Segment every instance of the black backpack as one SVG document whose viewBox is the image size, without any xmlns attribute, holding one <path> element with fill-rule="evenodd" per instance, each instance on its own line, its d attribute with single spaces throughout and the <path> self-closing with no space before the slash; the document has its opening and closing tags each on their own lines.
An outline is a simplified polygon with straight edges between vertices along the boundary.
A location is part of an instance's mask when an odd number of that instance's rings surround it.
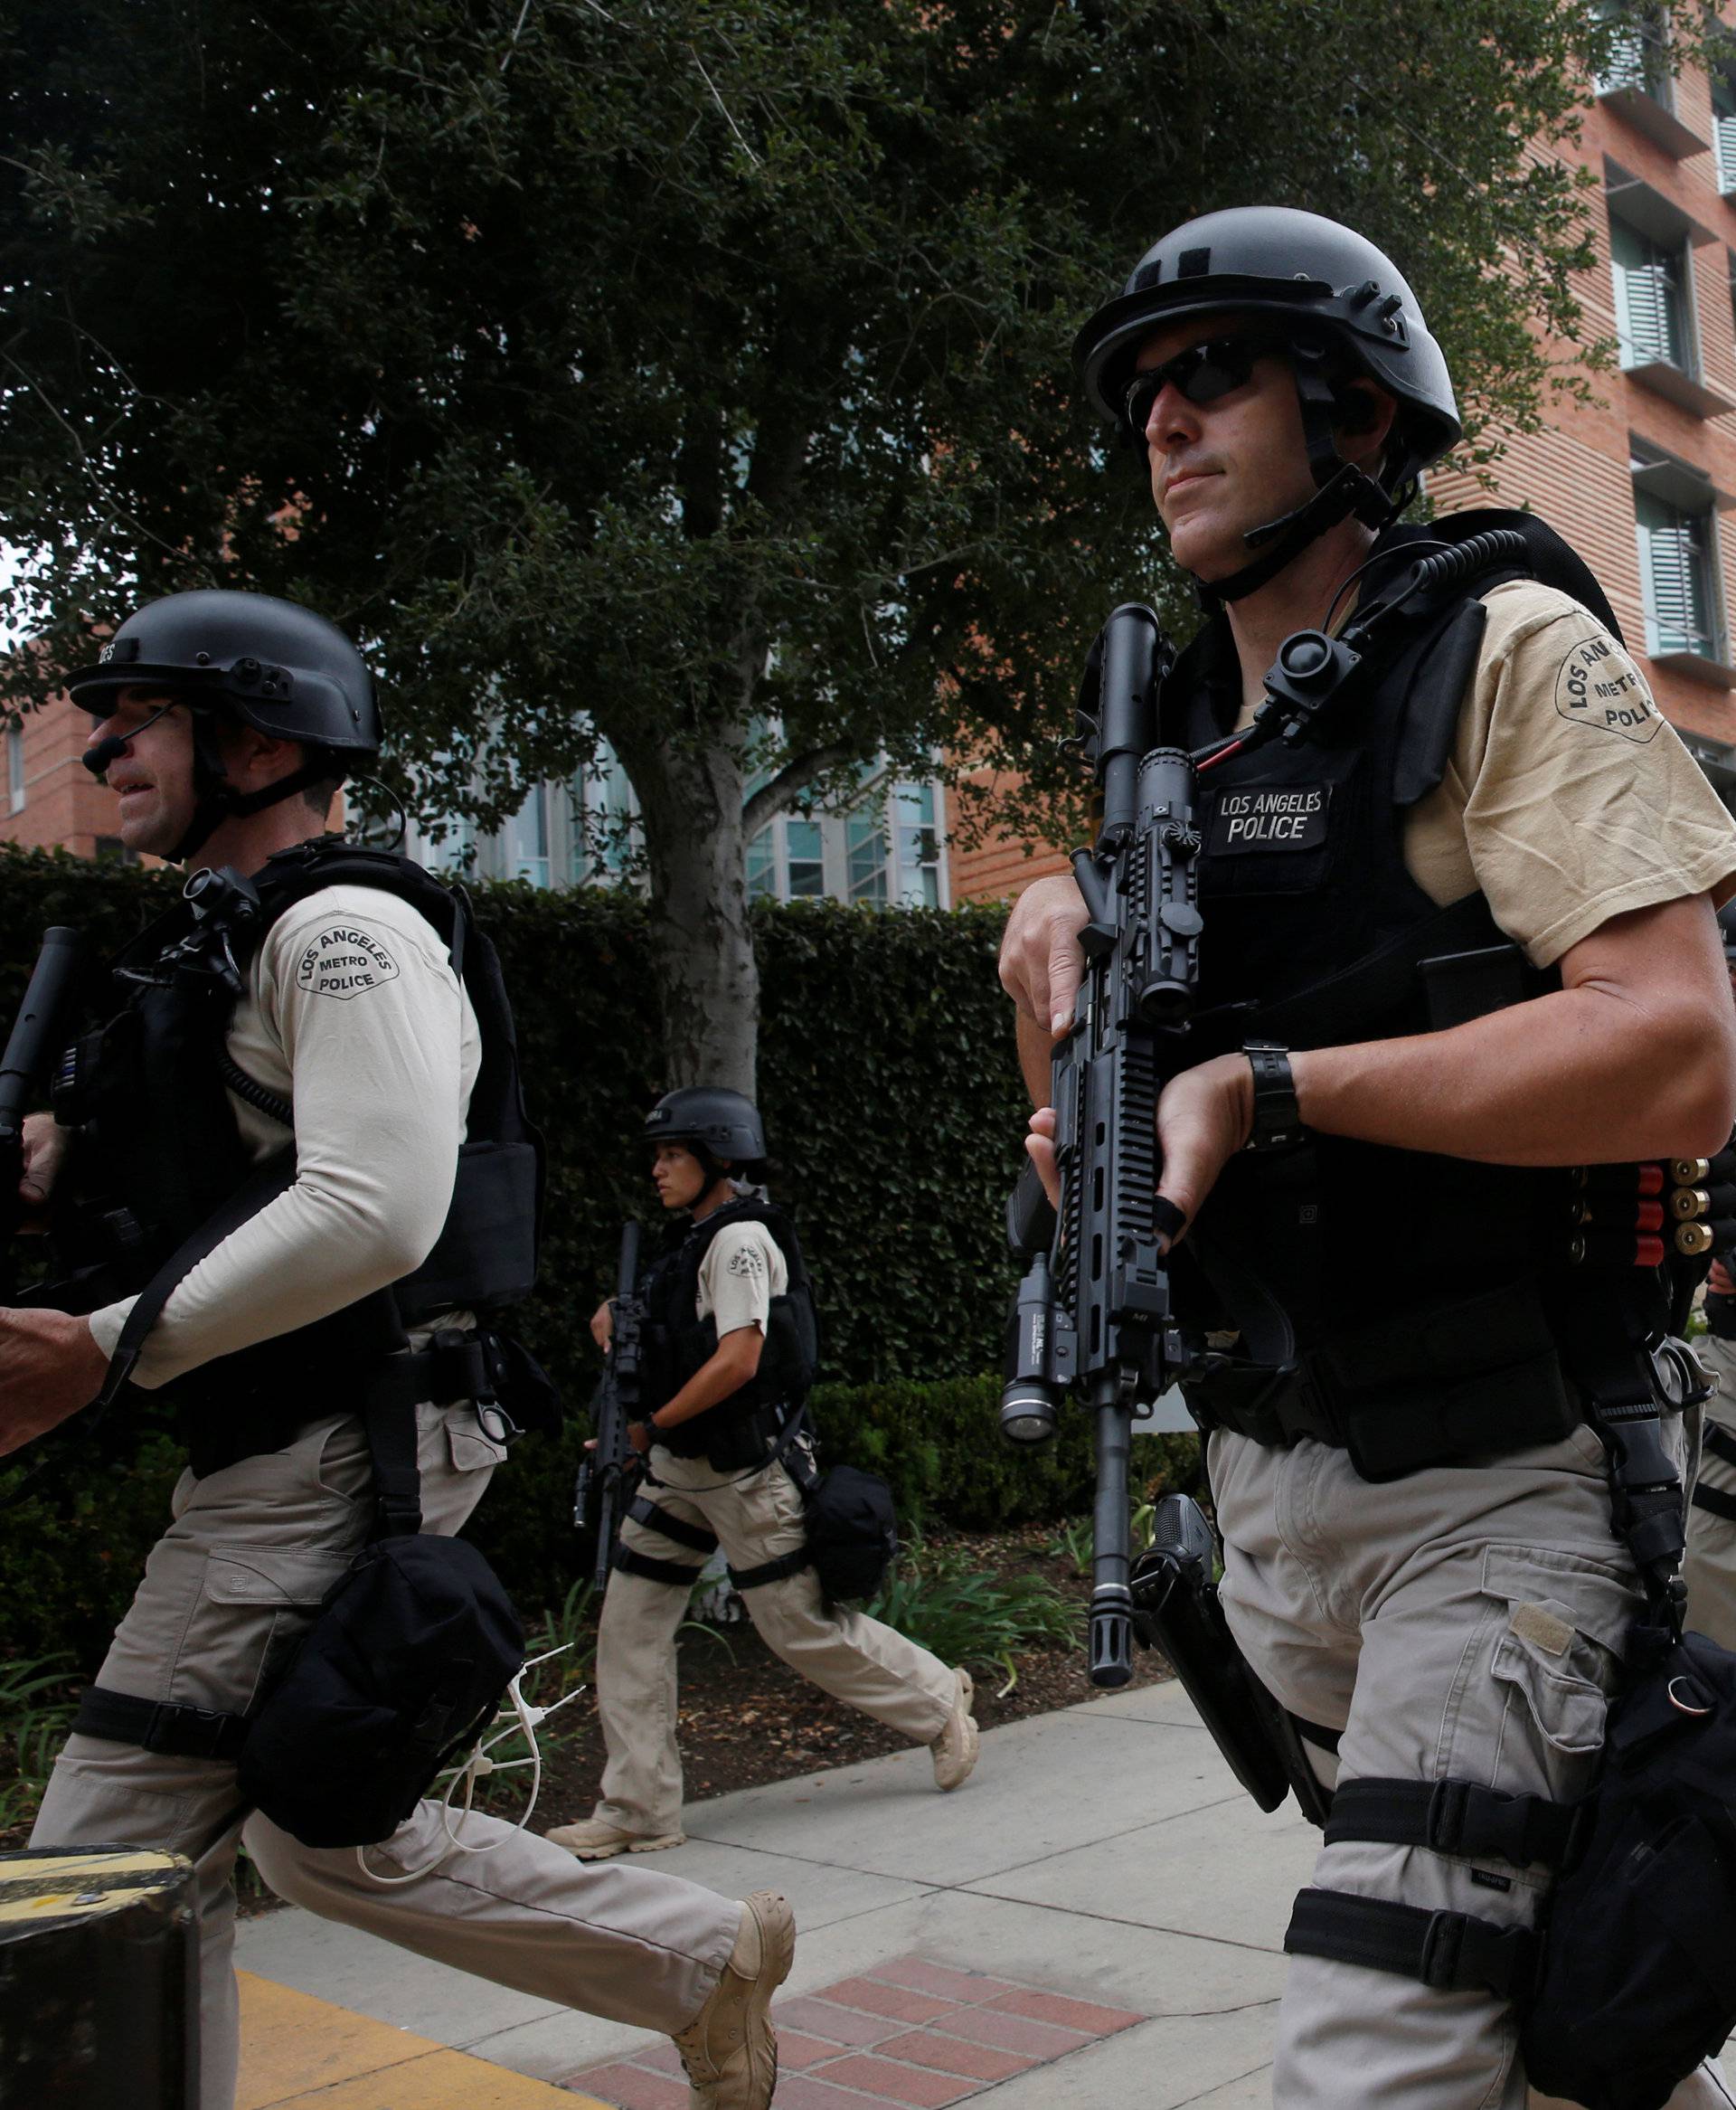
<svg viewBox="0 0 1736 2110">
<path fill-rule="evenodd" d="M 503 1587 L 478 1550 L 461 1538 L 409 1534 L 379 1539 L 364 1547 L 330 1593 L 288 1667 L 250 1722 L 239 1763 L 239 1791 L 276 1824 L 315 1849 L 365 1846 L 386 1839 L 410 1816 L 442 1769 L 470 1746 L 488 1723 L 525 1658 L 522 1628 Z"/>
<path fill-rule="evenodd" d="M 1533 2088 L 1594 2110 L 1660 2110 L 1675 2086 L 1736 2028 L 1736 1656 L 1692 1632 L 1640 1675 L 1611 1708 L 1600 1784 L 1585 1803 L 1565 1870 L 1549 1901 L 1540 1973 L 1524 2027 L 1521 2052 Z"/>
</svg>

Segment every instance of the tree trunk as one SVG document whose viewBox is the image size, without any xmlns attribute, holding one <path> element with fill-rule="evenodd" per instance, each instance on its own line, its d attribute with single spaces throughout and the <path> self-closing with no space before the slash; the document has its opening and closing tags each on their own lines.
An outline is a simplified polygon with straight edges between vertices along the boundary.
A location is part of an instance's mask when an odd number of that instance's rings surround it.
<svg viewBox="0 0 1736 2110">
<path fill-rule="evenodd" d="M 666 1089 L 706 1083 L 755 1093 L 759 983 L 749 924 L 742 811 L 743 781 L 738 748 L 720 739 L 700 754 L 664 752 L 632 771 L 640 801 L 654 916 L 653 968 L 664 1016 Z"/>
</svg>

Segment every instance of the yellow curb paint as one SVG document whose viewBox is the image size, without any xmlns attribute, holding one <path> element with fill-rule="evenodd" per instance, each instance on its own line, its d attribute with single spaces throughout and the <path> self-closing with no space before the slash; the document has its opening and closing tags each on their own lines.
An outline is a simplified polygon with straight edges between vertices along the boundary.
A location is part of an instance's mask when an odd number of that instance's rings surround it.
<svg viewBox="0 0 1736 2110">
<path fill-rule="evenodd" d="M 247 1973 L 240 1973 L 242 2050 L 235 2110 L 609 2110 L 595 2099 L 522 2075 Z"/>
</svg>

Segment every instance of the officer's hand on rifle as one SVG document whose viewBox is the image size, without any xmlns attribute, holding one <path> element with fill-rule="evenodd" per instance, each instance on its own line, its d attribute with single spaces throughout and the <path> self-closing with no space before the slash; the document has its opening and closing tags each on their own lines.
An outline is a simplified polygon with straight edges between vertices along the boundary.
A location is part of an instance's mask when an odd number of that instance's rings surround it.
<svg viewBox="0 0 1736 2110">
<path fill-rule="evenodd" d="M 49 1113 L 36 1113 L 26 1116 L 22 1131 L 22 1173 L 18 1187 L 20 1215 L 17 1229 L 24 1233 L 40 1232 L 46 1227 L 46 1206 L 67 1151 L 68 1134 Z"/>
<path fill-rule="evenodd" d="M 108 1360 L 98 1346 L 84 1318 L 41 1309 L 0 1309 L 0 1455 L 14 1452 L 71 1417 L 96 1399 L 108 1375 Z"/>
<path fill-rule="evenodd" d="M 1714 1259 L 1706 1284 L 1708 1293 L 1727 1297 L 1736 1295 L 1736 1280 L 1732 1279 L 1722 1259 Z"/>
<path fill-rule="evenodd" d="M 1079 934 L 1089 920 L 1080 888 L 1071 875 L 1055 875 L 1034 882 L 1015 901 L 1005 932 L 999 962 L 1000 979 L 1026 1018 L 1058 1036 L 1071 1025 L 1083 967 Z"/>
<path fill-rule="evenodd" d="M 606 1299 L 598 1308 L 590 1321 L 590 1331 L 597 1345 L 607 1353 L 611 1345 L 613 1333 L 613 1301 Z"/>
<path fill-rule="evenodd" d="M 1253 1124 L 1253 1076 L 1246 1056 L 1231 1053 L 1176 1074 L 1164 1089 L 1158 1102 L 1157 1117 L 1161 1173 L 1157 1193 L 1175 1206 L 1190 1224 L 1211 1192 L 1226 1162 L 1247 1144 Z M 1052 1109 L 1043 1108 L 1032 1115 L 1025 1147 L 1053 1206 L 1060 1206 L 1060 1180 L 1053 1140 L 1057 1119 Z"/>
</svg>

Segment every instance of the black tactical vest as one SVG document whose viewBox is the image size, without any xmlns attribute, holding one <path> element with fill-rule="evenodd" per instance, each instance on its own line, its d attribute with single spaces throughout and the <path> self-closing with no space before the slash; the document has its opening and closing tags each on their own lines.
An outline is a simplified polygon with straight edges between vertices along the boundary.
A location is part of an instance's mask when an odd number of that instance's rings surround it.
<svg viewBox="0 0 1736 2110">
<path fill-rule="evenodd" d="M 680 1455 L 700 1455 L 714 1443 L 719 1423 L 743 1419 L 769 1405 L 798 1405 L 812 1384 L 818 1364 L 818 1329 L 811 1283 L 793 1224 L 785 1212 L 756 1199 L 745 1198 L 727 1204 L 691 1227 L 653 1266 L 646 1282 L 646 1327 L 640 1365 L 640 1410 L 646 1417 L 676 1394 L 718 1351 L 715 1319 L 695 1316 L 701 1266 L 713 1239 L 724 1228 L 745 1223 L 763 1224 L 784 1257 L 789 1279 L 786 1293 L 771 1298 L 760 1364 L 752 1380 L 718 1405 L 671 1430 L 658 1429 L 657 1440 Z"/>
<path fill-rule="evenodd" d="M 258 1190 L 255 1210 L 294 1178 L 293 1145 L 266 1169 L 255 1165 L 240 1136 L 229 1091 L 288 1123 L 291 1109 L 241 1073 L 228 1056 L 224 1036 L 250 961 L 278 916 L 308 895 L 338 885 L 373 885 L 410 902 L 439 935 L 476 1015 L 483 1046 L 448 1216 L 432 1253 L 409 1277 L 307 1327 L 208 1364 L 164 1389 L 183 1405 L 225 1411 L 298 1401 L 316 1413 L 335 1375 L 349 1377 L 403 1346 L 404 1329 L 453 1309 L 491 1313 L 526 1295 L 534 1280 L 542 1180 L 542 1140 L 524 1115 L 513 1019 L 496 956 L 462 889 L 445 887 L 409 859 L 339 842 L 303 845 L 272 856 L 249 884 L 221 884 L 157 919 L 111 963 L 119 1011 L 70 1050 L 52 1100 L 57 1119 L 76 1132 L 68 1184 L 71 1198 L 54 1225 L 59 1250 L 74 1271 L 54 1301 L 83 1312 L 142 1290 L 192 1237 Z"/>
<path fill-rule="evenodd" d="M 1480 892 L 1438 909 L 1406 871 L 1402 836 L 1410 809 L 1440 782 L 1486 626 L 1481 596 L 1504 579 L 1530 574 L 1571 594 L 1620 637 L 1606 600 L 1577 556 L 1533 516 L 1482 511 L 1389 534 L 1382 546 L 1430 537 L 1457 542 L 1494 525 L 1519 527 L 1531 545 L 1530 572 L 1495 572 L 1452 588 L 1379 644 L 1311 739 L 1295 747 L 1274 742 L 1206 774 L 1202 784 L 1200 998 L 1193 1029 L 1169 1045 L 1169 1074 L 1257 1038 L 1303 1050 L 1445 1028 L 1560 984 L 1533 970 L 1499 928 Z M 1335 1376 L 1400 1405 L 1431 1387 L 1479 1394 L 1498 1414 L 1501 1371 L 1521 1390 L 1563 1386 L 1563 1355 L 1582 1384 L 1607 1392 L 1671 1314 L 1681 1268 L 1571 1267 L 1569 1173 L 1483 1164 L 1321 1135 L 1288 1154 L 1241 1154 L 1228 1164 L 1176 1257 L 1175 1292 L 1185 1324 L 1241 1329 L 1245 1355 L 1269 1372 L 1302 1356 L 1324 1384 Z M 1240 674 L 1227 624 L 1220 618 L 1181 655 L 1161 697 L 1163 740 L 1192 750 L 1231 729 L 1240 702 Z M 1223 1381 L 1227 1396 L 1250 1397 L 1250 1372 Z M 1210 1413 L 1213 1384 L 1205 1381 L 1198 1401 Z"/>
</svg>

